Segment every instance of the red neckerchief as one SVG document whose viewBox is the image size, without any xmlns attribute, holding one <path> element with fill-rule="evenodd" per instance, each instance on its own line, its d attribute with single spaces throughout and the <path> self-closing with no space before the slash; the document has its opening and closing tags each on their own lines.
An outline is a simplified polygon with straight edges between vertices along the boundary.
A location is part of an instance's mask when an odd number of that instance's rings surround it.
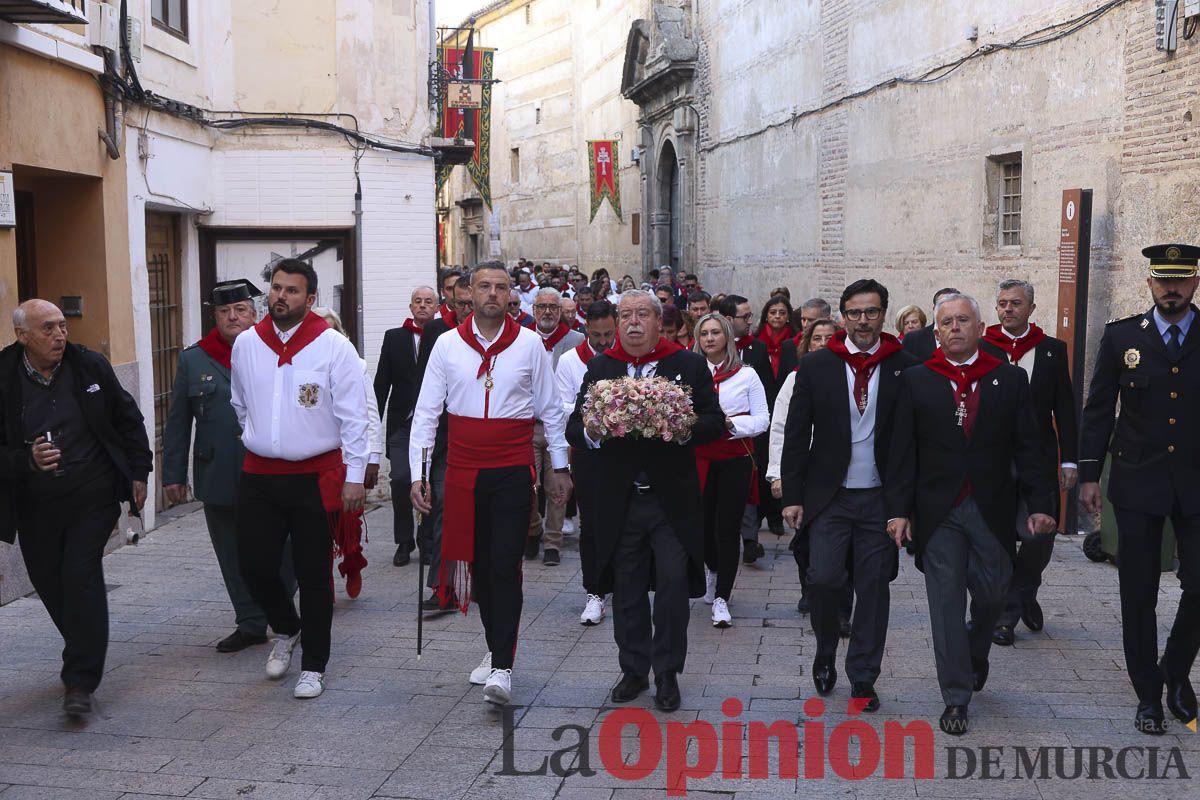
<svg viewBox="0 0 1200 800">
<path fill-rule="evenodd" d="M 281 341 L 276 332 L 273 320 L 269 315 L 255 325 L 255 329 L 261 339 L 278 357 L 277 367 L 292 363 L 292 358 L 306 346 L 320 336 L 329 326 L 324 319 L 310 310 L 291 336 L 286 344 Z"/>
<path fill-rule="evenodd" d="M 215 361 L 227 370 L 231 370 L 231 362 L 232 346 L 221 336 L 215 326 L 209 333 L 198 342 L 198 346 Z"/>
<path fill-rule="evenodd" d="M 531 329 L 535 329 L 536 325 L 534 318 L 526 312 L 521 311 L 519 315 L 515 320 L 519 326 Z"/>
<path fill-rule="evenodd" d="M 454 312 L 447 304 L 443 303 L 438 310 L 439 315 L 449 328 L 453 328 L 458 326 L 457 318 Z"/>
<path fill-rule="evenodd" d="M 763 341 L 767 348 L 773 374 L 778 376 L 781 352 L 783 343 L 793 337 L 794 333 L 790 325 L 784 326 L 777 335 L 771 325 L 763 324 L 756 337 L 759 341 Z"/>
<path fill-rule="evenodd" d="M 555 346 L 570 332 L 569 326 L 564 322 L 560 321 L 555 330 L 547 337 L 543 338 L 543 344 L 547 352 L 552 351 Z"/>
<path fill-rule="evenodd" d="M 485 350 L 478 340 L 472 328 L 473 312 L 457 329 L 462 339 L 473 349 L 481 355 L 481 363 L 477 373 L 477 378 L 483 377 L 485 372 L 490 373 L 490 364 L 493 358 L 506 349 L 516 340 L 521 327 L 508 315 L 504 314 L 503 328 L 498 338 Z"/>
<path fill-rule="evenodd" d="M 575 350 L 582 363 L 586 366 L 595 355 L 595 351 L 591 347 L 589 343 L 585 338 L 585 341 L 578 345 Z"/>
<path fill-rule="evenodd" d="M 864 369 L 869 373 L 878 365 L 892 355 L 903 349 L 901 342 L 894 336 L 886 332 L 881 333 L 878 351 L 873 354 L 867 355 L 865 359 L 857 358 L 855 354 L 850 353 L 846 345 L 847 334 L 846 330 L 838 330 L 825 347 L 833 352 L 849 365 L 855 374 Z"/>
<path fill-rule="evenodd" d="M 713 375 L 714 385 L 718 385 L 731 378 L 740 371 L 742 364 L 739 363 L 728 369 L 723 364 Z"/>
<path fill-rule="evenodd" d="M 420 337 L 423 333 L 423 326 L 416 324 L 414 320 L 410 318 L 403 323 L 403 329 L 410 331 L 416 336 Z"/>
<path fill-rule="evenodd" d="M 618 336 L 612 347 L 605 351 L 605 355 L 635 366 L 659 360 L 682 350 L 681 346 L 664 338 L 660 337 L 653 350 L 641 356 L 632 356 L 625 351 Z"/>
<path fill-rule="evenodd" d="M 750 346 L 755 340 L 751 335 L 746 335 L 735 339 L 735 348 L 740 352 Z"/>
<path fill-rule="evenodd" d="M 1011 363 L 1016 364 L 1025 355 L 1043 341 L 1046 337 L 1045 333 L 1038 325 L 1030 323 L 1028 332 L 1019 339 L 1014 339 L 1003 331 L 1002 325 L 998 324 L 989 326 L 986 331 L 984 339 L 1000 348 L 1008 355 Z"/>
<path fill-rule="evenodd" d="M 964 398 L 970 393 L 972 384 L 976 383 L 1002 363 L 999 359 L 981 350 L 977 351 L 978 357 L 973 364 L 963 367 L 952 364 L 947 358 L 943 349 L 939 347 L 925 364 L 931 370 L 955 382 L 956 386 L 956 393 L 960 398 Z"/>
<path fill-rule="evenodd" d="M 686 350 L 692 350 L 694 347 L 694 342 L 695 342 L 694 338 L 690 338 L 686 344 L 681 344 L 681 347 Z"/>
</svg>

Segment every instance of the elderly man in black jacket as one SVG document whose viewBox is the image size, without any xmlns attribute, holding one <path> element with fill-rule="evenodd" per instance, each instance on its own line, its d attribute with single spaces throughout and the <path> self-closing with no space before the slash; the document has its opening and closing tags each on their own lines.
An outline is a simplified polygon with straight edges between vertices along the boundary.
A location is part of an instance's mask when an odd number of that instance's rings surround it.
<svg viewBox="0 0 1200 800">
<path fill-rule="evenodd" d="M 66 321 L 60 309 L 45 300 L 29 300 L 12 313 L 17 342 L 0 351 L 0 487 L 0 540 L 12 543 L 18 534 L 22 555 L 34 587 L 64 639 L 62 680 L 66 688 L 63 709 L 73 715 L 91 713 L 91 696 L 101 681 L 108 640 L 107 600 L 101 561 L 105 545 L 119 517 L 119 502 L 126 501 L 139 511 L 147 498 L 146 478 L 154 465 L 141 413 L 103 356 L 67 341 Z"/>
<path fill-rule="evenodd" d="M 654 702 L 662 711 L 675 711 L 681 703 L 676 674 L 683 670 L 687 647 L 688 599 L 704 594 L 702 523 L 694 445 L 716 440 L 726 428 L 727 420 L 718 403 L 712 378 L 704 358 L 660 337 L 662 306 L 655 296 L 637 289 L 624 292 L 618 307 L 619 343 L 591 359 L 566 434 L 572 447 L 597 449 L 595 494 L 605 500 L 597 506 L 594 558 L 601 585 L 613 585 L 613 624 L 623 676 L 611 692 L 613 703 L 629 702 L 648 687 L 647 675 L 653 667 L 657 689 Z M 686 442 L 617 438 L 600 441 L 585 426 L 581 410 L 592 383 L 627 376 L 641 378 L 661 377 L 690 387 L 696 421 Z M 648 595 L 652 582 L 656 591 L 652 618 Z"/>
</svg>

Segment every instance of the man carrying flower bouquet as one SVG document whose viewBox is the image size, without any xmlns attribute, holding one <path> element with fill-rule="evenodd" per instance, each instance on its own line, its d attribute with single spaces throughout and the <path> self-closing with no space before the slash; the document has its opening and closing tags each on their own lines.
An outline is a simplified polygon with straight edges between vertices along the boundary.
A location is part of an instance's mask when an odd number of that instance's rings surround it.
<svg viewBox="0 0 1200 800">
<path fill-rule="evenodd" d="M 704 595 L 703 532 L 694 446 L 718 439 L 726 423 L 704 358 L 660 337 L 662 305 L 651 293 L 640 290 L 623 292 L 618 308 L 618 340 L 613 347 L 591 359 L 566 432 L 571 446 L 597 450 L 596 496 L 606 498 L 596 509 L 594 556 L 601 583 L 613 586 L 613 622 L 622 676 L 610 694 L 614 703 L 627 703 L 648 688 L 651 667 L 655 675 L 657 707 L 668 712 L 679 708 L 681 699 L 676 675 L 685 667 L 690 598 Z M 652 617 L 648 594 L 652 587 L 656 593 Z"/>
</svg>

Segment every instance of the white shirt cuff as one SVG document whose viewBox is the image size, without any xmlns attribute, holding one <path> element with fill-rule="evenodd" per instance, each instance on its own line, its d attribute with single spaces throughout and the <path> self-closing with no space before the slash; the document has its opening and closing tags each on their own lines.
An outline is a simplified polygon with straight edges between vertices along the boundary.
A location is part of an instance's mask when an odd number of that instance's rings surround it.
<svg viewBox="0 0 1200 800">
<path fill-rule="evenodd" d="M 372 464 L 377 465 L 381 463 L 381 454 L 373 452 L 369 454 L 368 464 Z"/>
<path fill-rule="evenodd" d="M 345 479 L 347 483 L 363 483 L 365 475 L 365 467 L 352 467 L 347 464 L 347 475 Z"/>
<path fill-rule="evenodd" d="M 1078 465 L 1076 463 L 1068 462 L 1063 462 L 1060 466 L 1064 469 L 1078 469 Z"/>
</svg>

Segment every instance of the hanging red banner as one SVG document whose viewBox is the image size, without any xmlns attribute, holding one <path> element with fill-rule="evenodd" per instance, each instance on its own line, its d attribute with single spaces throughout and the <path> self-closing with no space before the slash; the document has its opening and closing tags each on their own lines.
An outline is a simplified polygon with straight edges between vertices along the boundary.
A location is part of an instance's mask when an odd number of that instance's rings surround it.
<svg viewBox="0 0 1200 800">
<path fill-rule="evenodd" d="M 485 81 L 481 84 L 457 84 L 458 92 L 453 97 L 447 96 L 441 104 L 438 127 L 443 137 L 453 139 L 466 134 L 468 115 L 472 121 L 470 128 L 475 144 L 475 155 L 466 167 L 481 197 L 487 206 L 491 208 L 490 181 L 490 137 L 491 127 L 490 112 L 495 49 L 474 47 L 471 75 L 463 75 L 463 59 L 466 48 L 439 46 L 437 52 L 440 67 L 450 76 L 451 82 L 464 78 Z M 439 192 L 453 166 L 443 166 L 437 172 L 437 187 Z M 464 85 L 471 97 L 469 103 L 462 89 Z"/>
<path fill-rule="evenodd" d="M 595 140 L 587 142 L 588 150 L 591 196 L 589 223 L 593 220 L 603 200 L 607 198 L 619 221 L 622 217 L 619 188 L 618 144 L 617 140 Z"/>
</svg>

